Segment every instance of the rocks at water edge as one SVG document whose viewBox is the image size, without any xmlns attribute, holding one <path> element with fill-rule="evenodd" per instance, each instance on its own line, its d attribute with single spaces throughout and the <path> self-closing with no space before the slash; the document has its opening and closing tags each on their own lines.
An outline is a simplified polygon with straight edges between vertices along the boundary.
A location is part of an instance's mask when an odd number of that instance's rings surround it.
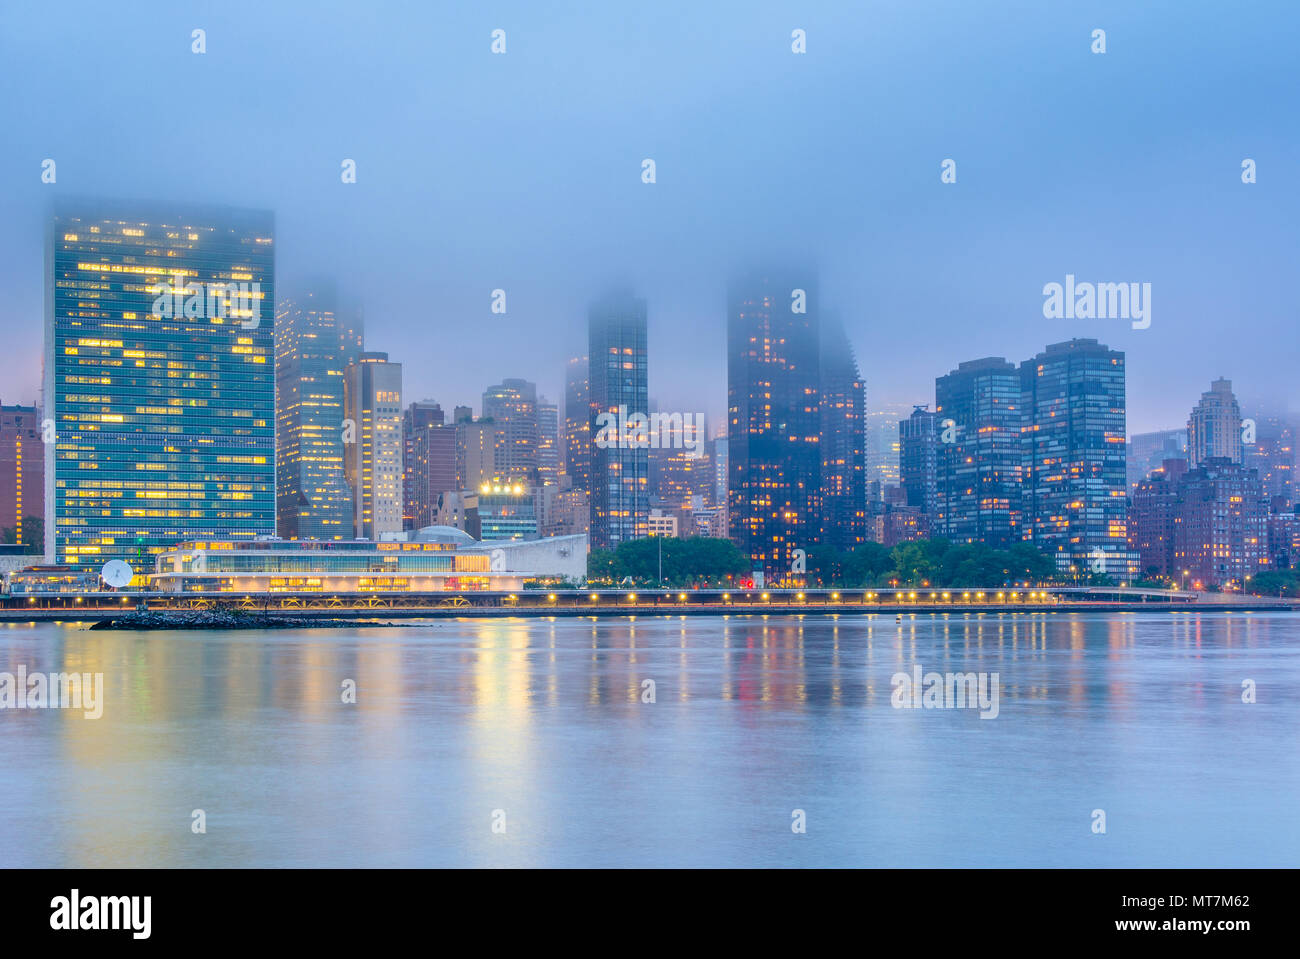
<svg viewBox="0 0 1300 959">
<path fill-rule="evenodd" d="M 213 610 L 173 611 L 134 611 L 96 622 L 90 626 L 90 630 L 203 630 L 313 628 L 355 627 L 362 624 L 347 620 L 280 617 L 237 609 L 218 609 Z M 393 624 L 363 623 L 368 626 Z"/>
</svg>

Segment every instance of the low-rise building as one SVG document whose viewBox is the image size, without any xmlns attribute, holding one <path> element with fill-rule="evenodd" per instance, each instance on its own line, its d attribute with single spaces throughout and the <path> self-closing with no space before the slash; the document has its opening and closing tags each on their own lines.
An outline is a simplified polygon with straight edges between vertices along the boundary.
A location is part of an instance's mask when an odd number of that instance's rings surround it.
<svg viewBox="0 0 1300 959">
<path fill-rule="evenodd" d="M 519 590 L 527 579 L 585 578 L 586 568 L 585 536 L 562 537 L 536 542 L 539 548 L 520 552 L 514 542 L 480 542 L 461 530 L 436 525 L 405 534 L 395 533 L 383 541 L 299 541 L 268 539 L 251 542 L 201 541 L 184 543 L 158 556 L 151 586 L 157 591 L 177 593 L 297 593 L 334 594 L 391 592 L 410 593 L 479 590 Z"/>
</svg>

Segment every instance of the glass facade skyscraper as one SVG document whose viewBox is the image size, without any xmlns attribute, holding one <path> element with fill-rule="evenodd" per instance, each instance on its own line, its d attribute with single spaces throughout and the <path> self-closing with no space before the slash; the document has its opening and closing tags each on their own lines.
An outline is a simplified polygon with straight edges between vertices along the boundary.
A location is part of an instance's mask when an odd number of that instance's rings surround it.
<svg viewBox="0 0 1300 959">
<path fill-rule="evenodd" d="M 1091 339 L 1076 339 L 1048 346 L 1044 352 L 1020 365 L 1024 417 L 1024 461 L 1023 504 L 1025 537 L 1048 554 L 1056 554 L 1058 566 L 1124 575 L 1137 572 L 1137 556 L 1127 551 L 1126 413 L 1125 355 Z"/>
<path fill-rule="evenodd" d="M 539 435 L 538 402 L 536 384 L 520 378 L 507 378 L 500 383 L 487 388 L 482 395 L 482 420 L 493 422 L 495 437 L 494 469 L 496 477 L 512 482 L 521 481 L 527 486 L 537 485 L 539 464 Z"/>
<path fill-rule="evenodd" d="M 47 222 L 44 402 L 57 434 L 46 453 L 46 551 L 56 562 L 83 567 L 123 558 L 139 571 L 152 567 L 152 557 L 184 538 L 250 539 L 275 533 L 274 224 L 270 212 L 135 205 L 63 200 Z"/>
<path fill-rule="evenodd" d="M 936 379 L 937 475 L 933 532 L 955 543 L 979 543 L 1004 549 L 1020 538 L 1021 426 L 1021 377 L 1013 364 L 998 356 L 959 363 L 958 369 Z"/>
<path fill-rule="evenodd" d="M 649 508 L 648 449 L 635 442 L 625 444 L 623 436 L 601 440 L 603 422 L 596 418 L 602 414 L 629 416 L 648 416 L 647 345 L 647 312 L 645 300 L 623 291 L 606 296 L 589 309 L 589 422 L 591 478 L 591 517 L 590 540 L 592 548 L 612 548 L 625 541 L 647 537 Z"/>
<path fill-rule="evenodd" d="M 917 406 L 908 419 L 899 421 L 900 463 L 900 483 L 906 504 L 932 518 L 936 513 L 938 480 L 938 447 L 939 441 L 938 416 L 923 406 Z"/>
<path fill-rule="evenodd" d="M 728 518 L 731 538 L 768 582 L 787 582 L 795 569 L 796 549 L 810 554 L 820 544 L 822 525 L 822 470 L 820 388 L 820 337 L 817 294 L 811 277 L 758 273 L 731 285 L 728 306 L 728 445 L 730 480 Z"/>
<path fill-rule="evenodd" d="M 820 386 L 822 425 L 823 543 L 838 550 L 849 551 L 867 540 L 867 512 L 865 446 L 866 385 L 860 374 L 851 344 L 842 326 L 837 322 L 823 322 L 821 331 Z"/>
<path fill-rule="evenodd" d="M 346 479 L 344 457 L 344 371 L 359 356 L 359 322 L 342 317 L 331 295 L 309 294 L 281 304 L 275 325 L 277 414 L 277 531 L 286 539 L 347 540 L 354 536 L 354 494 Z"/>
</svg>

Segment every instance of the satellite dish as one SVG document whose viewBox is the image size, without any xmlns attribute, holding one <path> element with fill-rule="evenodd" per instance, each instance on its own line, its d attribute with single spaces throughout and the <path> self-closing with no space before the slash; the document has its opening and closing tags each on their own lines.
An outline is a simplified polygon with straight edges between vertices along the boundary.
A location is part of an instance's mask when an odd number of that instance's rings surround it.
<svg viewBox="0 0 1300 959">
<path fill-rule="evenodd" d="M 127 586 L 134 577 L 134 573 L 130 565 L 122 560 L 112 560 L 103 565 L 101 572 L 101 577 L 107 586 L 117 589 Z"/>
</svg>

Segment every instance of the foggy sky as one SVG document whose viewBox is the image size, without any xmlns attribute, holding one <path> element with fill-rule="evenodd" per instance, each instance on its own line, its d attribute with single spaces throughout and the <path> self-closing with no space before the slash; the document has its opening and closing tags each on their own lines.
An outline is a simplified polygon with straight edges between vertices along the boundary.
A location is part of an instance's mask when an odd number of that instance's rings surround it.
<svg viewBox="0 0 1300 959">
<path fill-rule="evenodd" d="M 523 3 L 98 2 L 0 5 L 3 216 L 0 223 L 0 401 L 30 404 L 40 386 L 44 217 L 53 193 L 233 204 L 275 211 L 277 294 L 290 295 L 324 272 L 364 302 L 367 346 L 404 362 L 406 398 L 479 406 L 483 388 L 508 376 L 530 378 L 553 401 L 561 400 L 565 357 L 585 349 L 587 304 L 612 283 L 627 283 L 648 302 L 650 392 L 662 409 L 722 414 L 725 407 L 725 293 L 731 274 L 756 263 L 816 262 L 823 307 L 842 319 L 867 382 L 868 407 L 933 401 L 933 380 L 965 360 L 996 354 L 1017 363 L 1070 336 L 1092 336 L 1128 354 L 1129 433 L 1179 426 L 1214 376 L 1229 376 L 1244 404 L 1273 397 L 1298 409 L 1296 267 L 1300 146 L 1293 39 L 1300 31 L 1295 2 L 895 2 Z M 1152 327 L 1134 331 L 1125 320 L 1045 320 L 1042 287 L 1070 273 L 1082 281 L 1152 283 Z M 792 29 L 807 30 L 807 55 L 790 52 Z M 1240 183 L 1244 157 L 1257 161 L 1258 184 Z M 42 159 L 56 159 L 58 183 L 41 184 Z M 357 184 L 340 183 L 342 159 L 357 161 Z M 507 314 L 489 312 L 494 288 L 507 290 Z M 206 29 L 207 53 L 191 53 L 191 29 Z M 1091 31 L 1106 29 L 1107 53 L 1090 53 Z M 939 182 L 944 158 L 957 161 L 957 183 Z M 656 160 L 657 183 L 641 183 L 642 159 Z M 495 28 L 506 30 L 507 53 L 489 52 Z"/>
</svg>

